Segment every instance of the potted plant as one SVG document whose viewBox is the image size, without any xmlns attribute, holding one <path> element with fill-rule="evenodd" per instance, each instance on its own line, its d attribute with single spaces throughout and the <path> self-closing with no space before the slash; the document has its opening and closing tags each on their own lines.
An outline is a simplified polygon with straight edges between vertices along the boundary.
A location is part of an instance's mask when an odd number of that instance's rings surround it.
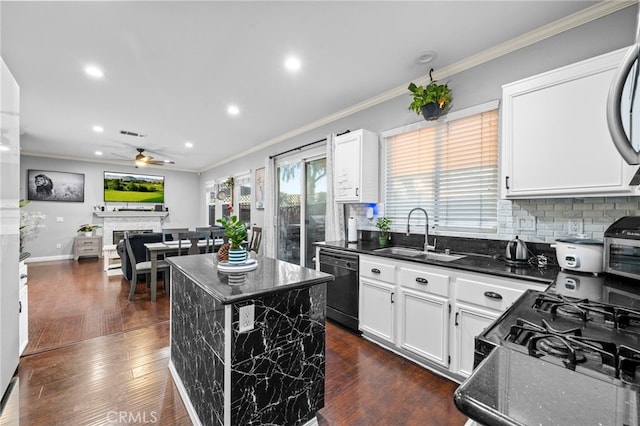
<svg viewBox="0 0 640 426">
<path fill-rule="evenodd" d="M 230 245 L 228 255 L 228 260 L 230 264 L 242 264 L 246 262 L 247 254 L 246 250 L 241 244 L 247 239 L 247 230 L 244 224 L 239 219 L 236 215 L 231 216 L 225 217 L 217 220 L 225 229 L 224 237 L 227 237 Z"/>
<path fill-rule="evenodd" d="M 19 229 L 20 233 L 20 252 L 23 252 L 25 241 L 35 237 L 40 228 L 45 225 L 40 224 L 44 221 L 45 217 L 43 213 L 36 211 L 23 210 L 24 207 L 31 203 L 31 201 L 23 200 L 19 200 L 20 214 L 20 225 Z"/>
<path fill-rule="evenodd" d="M 391 219 L 385 217 L 381 217 L 377 219 L 375 226 L 379 229 L 380 234 L 379 235 L 379 240 L 380 246 L 386 246 L 389 239 L 389 233 L 390 229 Z"/>
<path fill-rule="evenodd" d="M 77 232 L 83 232 L 86 236 L 90 236 L 92 235 L 94 230 L 100 228 L 101 226 L 99 225 L 91 224 L 84 224 L 79 227 L 79 228 Z"/>
<path fill-rule="evenodd" d="M 451 91 L 447 83 L 439 85 L 436 81 L 432 80 L 427 86 L 419 86 L 413 83 L 408 86 L 408 90 L 412 93 L 413 99 L 408 109 L 415 111 L 419 116 L 421 113 L 426 120 L 434 120 L 440 117 L 445 110 L 450 106 L 452 100 Z"/>
</svg>

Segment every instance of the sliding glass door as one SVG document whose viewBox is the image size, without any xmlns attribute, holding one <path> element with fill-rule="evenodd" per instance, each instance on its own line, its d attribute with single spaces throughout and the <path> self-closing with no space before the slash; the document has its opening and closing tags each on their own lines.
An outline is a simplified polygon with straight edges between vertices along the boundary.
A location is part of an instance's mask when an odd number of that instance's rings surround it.
<svg viewBox="0 0 640 426">
<path fill-rule="evenodd" d="M 279 162 L 276 169 L 277 189 L 277 207 L 276 211 L 277 227 L 277 259 L 314 268 L 313 258 L 315 253 L 313 242 L 324 241 L 324 223 L 326 208 L 326 194 L 327 190 L 326 169 L 326 159 L 322 153 L 311 158 L 291 158 L 287 161 Z"/>
</svg>

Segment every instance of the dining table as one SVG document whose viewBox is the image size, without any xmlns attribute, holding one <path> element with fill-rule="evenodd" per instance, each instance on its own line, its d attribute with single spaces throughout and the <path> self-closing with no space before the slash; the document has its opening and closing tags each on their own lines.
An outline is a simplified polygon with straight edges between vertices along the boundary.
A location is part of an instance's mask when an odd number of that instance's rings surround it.
<svg viewBox="0 0 640 426">
<path fill-rule="evenodd" d="M 155 242 L 143 244 L 147 250 L 147 258 L 150 262 L 150 272 L 151 278 L 150 282 L 151 290 L 151 301 L 156 301 L 157 291 L 157 276 L 159 255 L 173 254 L 178 253 L 180 245 L 174 243 Z M 214 245 L 213 250 L 215 253 L 215 248 L 220 247 L 223 243 L 223 239 L 217 239 L 213 240 L 209 240 L 209 245 Z M 180 246 L 183 251 L 188 250 L 191 246 L 191 242 L 188 240 L 184 240 Z M 202 240 L 198 242 L 198 247 L 207 247 L 207 241 Z"/>
</svg>

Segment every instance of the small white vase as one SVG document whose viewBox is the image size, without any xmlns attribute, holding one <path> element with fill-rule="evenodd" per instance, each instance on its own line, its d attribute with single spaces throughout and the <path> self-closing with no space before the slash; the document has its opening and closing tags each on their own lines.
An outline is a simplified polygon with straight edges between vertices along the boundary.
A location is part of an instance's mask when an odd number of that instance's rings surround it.
<svg viewBox="0 0 640 426">
<path fill-rule="evenodd" d="M 93 232 L 91 231 L 87 231 L 89 232 L 84 232 L 84 236 L 89 237 L 93 235 Z"/>
<path fill-rule="evenodd" d="M 229 249 L 228 258 L 229 264 L 235 265 L 239 265 L 247 263 L 246 262 L 247 256 L 247 252 L 245 248 L 238 248 L 236 249 Z"/>
</svg>

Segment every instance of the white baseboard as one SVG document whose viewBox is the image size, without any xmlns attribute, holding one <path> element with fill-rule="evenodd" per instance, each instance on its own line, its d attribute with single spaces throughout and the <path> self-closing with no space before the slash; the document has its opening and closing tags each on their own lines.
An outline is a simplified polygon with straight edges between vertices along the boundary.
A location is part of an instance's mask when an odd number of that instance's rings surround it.
<svg viewBox="0 0 640 426">
<path fill-rule="evenodd" d="M 200 421 L 195 409 L 192 404 L 190 400 L 187 392 L 185 387 L 172 362 L 173 361 L 169 361 L 169 368 L 171 375 L 179 393 L 187 411 L 192 422 L 193 426 L 201 426 L 202 424 Z"/>
<path fill-rule="evenodd" d="M 25 263 L 44 262 L 54 261 L 65 260 L 69 260 L 74 259 L 74 255 L 59 255 L 55 256 L 51 256 L 35 257 L 30 257 L 25 260 Z"/>
</svg>

